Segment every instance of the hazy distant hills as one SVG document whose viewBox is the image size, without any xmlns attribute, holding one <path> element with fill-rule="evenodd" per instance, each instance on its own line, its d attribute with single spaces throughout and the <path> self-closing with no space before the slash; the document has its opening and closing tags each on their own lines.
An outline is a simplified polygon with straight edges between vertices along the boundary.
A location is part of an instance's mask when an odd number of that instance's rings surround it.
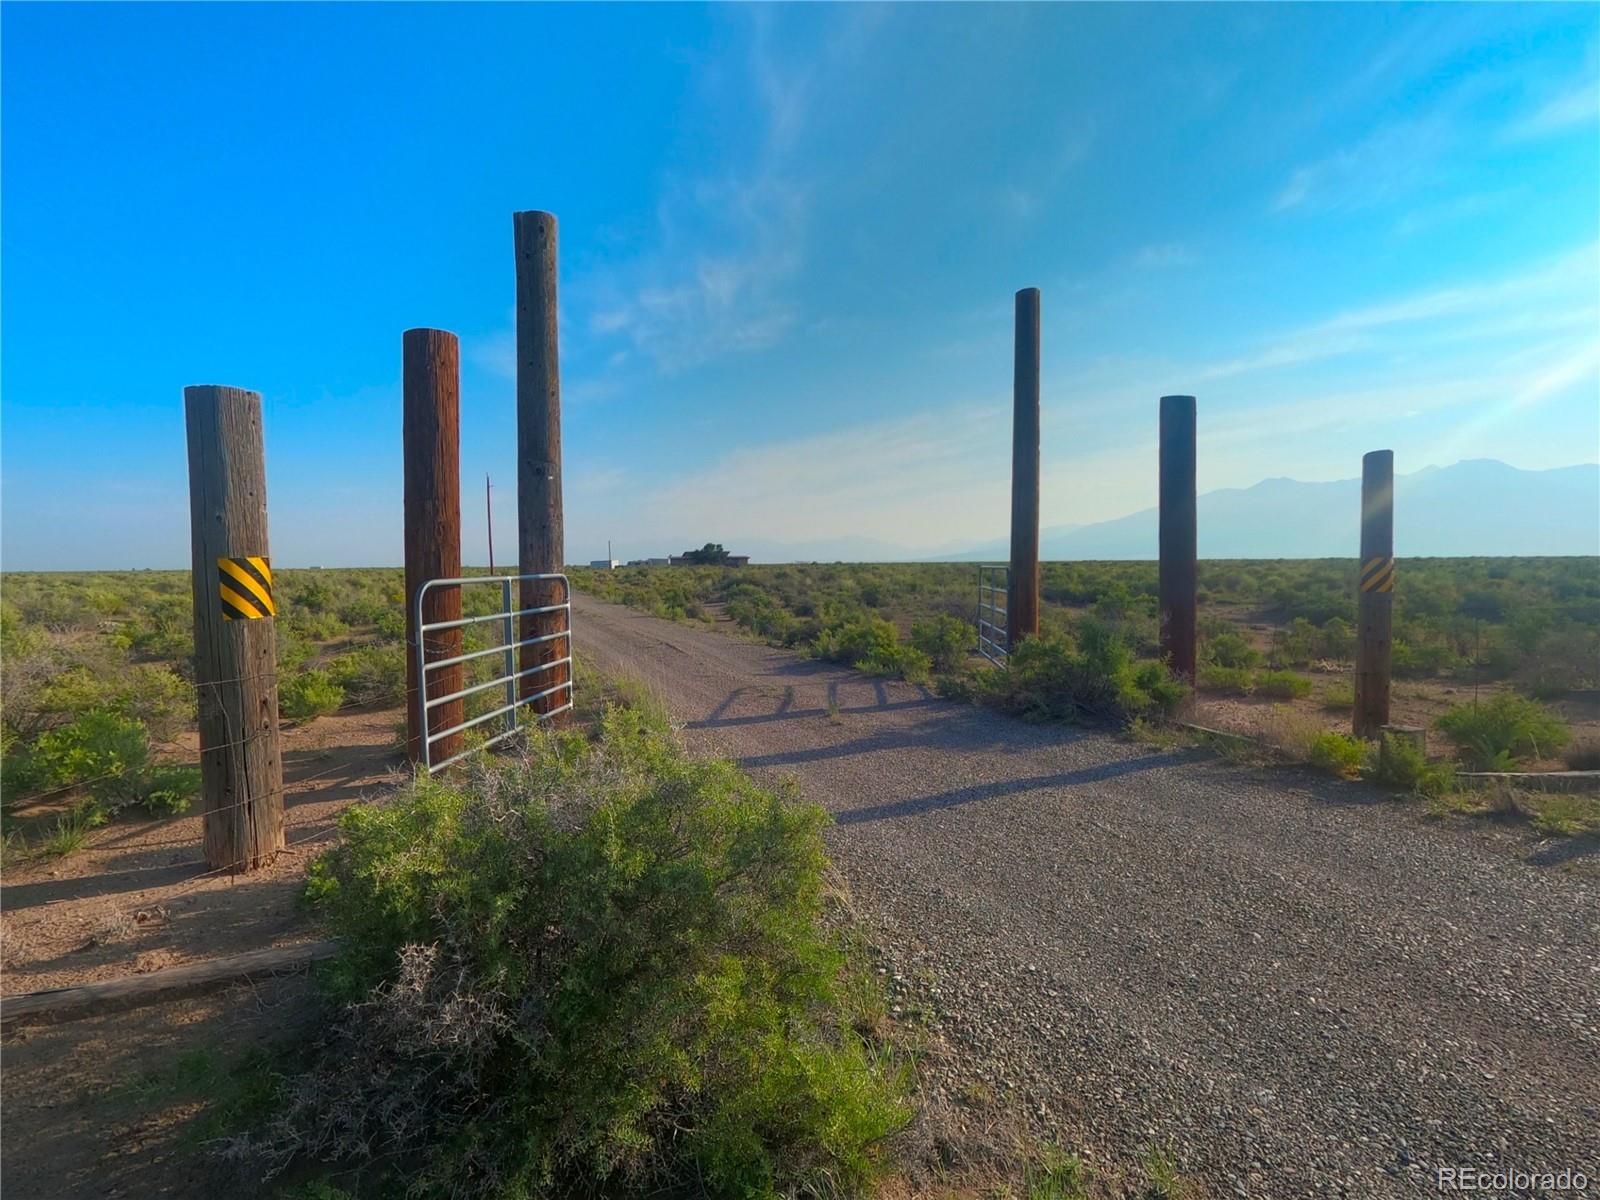
<svg viewBox="0 0 1600 1200">
<path fill-rule="evenodd" d="M 1400 556 L 1600 555 L 1600 465 L 1590 464 L 1547 470 L 1521 470 L 1495 460 L 1466 460 L 1444 468 L 1432 467 L 1396 478 L 1395 546 Z M 1241 489 L 1220 489 L 1198 497 L 1198 553 L 1205 558 L 1339 557 L 1357 554 L 1360 480 L 1310 483 L 1278 477 Z M 1041 556 L 1046 559 L 1151 559 L 1156 556 L 1158 512 L 1152 507 L 1109 522 L 1042 529 Z M 864 539 L 847 538 L 799 546 L 765 545 L 748 550 L 759 561 L 936 559 L 942 561 L 1003 560 L 1009 545 L 1003 537 L 959 552 L 947 547 L 929 553 Z"/>
</svg>

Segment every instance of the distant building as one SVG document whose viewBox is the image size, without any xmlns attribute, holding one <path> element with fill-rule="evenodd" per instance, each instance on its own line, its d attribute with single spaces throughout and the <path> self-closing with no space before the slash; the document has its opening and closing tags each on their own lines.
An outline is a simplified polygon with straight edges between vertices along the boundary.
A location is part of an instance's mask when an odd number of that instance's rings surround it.
<svg viewBox="0 0 1600 1200">
<path fill-rule="evenodd" d="M 591 560 L 589 566 L 594 569 L 609 570 L 617 569 L 621 564 L 618 560 L 613 559 Z"/>
<path fill-rule="evenodd" d="M 662 567 L 670 565 L 670 558 L 662 557 L 650 558 L 631 560 L 625 565 L 632 567 Z"/>
</svg>

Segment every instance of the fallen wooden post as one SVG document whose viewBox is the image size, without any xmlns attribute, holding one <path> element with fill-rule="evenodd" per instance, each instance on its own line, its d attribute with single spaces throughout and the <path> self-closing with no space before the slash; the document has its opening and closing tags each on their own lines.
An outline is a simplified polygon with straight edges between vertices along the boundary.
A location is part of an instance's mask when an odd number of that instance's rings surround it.
<svg viewBox="0 0 1600 1200">
<path fill-rule="evenodd" d="M 316 941 L 255 951 L 74 986 L 0 998 L 0 1026 L 7 1027 L 32 1020 L 77 1019 L 120 1008 L 133 1007 L 259 975 L 300 967 L 338 954 L 338 942 Z"/>
</svg>

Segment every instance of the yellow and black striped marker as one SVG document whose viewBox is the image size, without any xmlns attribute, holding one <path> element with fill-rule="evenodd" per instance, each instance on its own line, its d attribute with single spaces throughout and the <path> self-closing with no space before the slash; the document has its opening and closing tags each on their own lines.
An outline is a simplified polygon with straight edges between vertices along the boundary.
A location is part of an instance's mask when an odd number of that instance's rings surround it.
<svg viewBox="0 0 1600 1200">
<path fill-rule="evenodd" d="M 276 610 L 273 596 L 272 577 L 269 560 L 266 556 L 218 557 L 219 593 L 223 618 L 230 620 L 254 620 L 275 615 Z"/>
<path fill-rule="evenodd" d="M 1374 557 L 1363 564 L 1360 574 L 1360 587 L 1363 592 L 1374 592 L 1387 593 L 1392 592 L 1395 574 L 1395 560 L 1391 557 Z"/>
</svg>

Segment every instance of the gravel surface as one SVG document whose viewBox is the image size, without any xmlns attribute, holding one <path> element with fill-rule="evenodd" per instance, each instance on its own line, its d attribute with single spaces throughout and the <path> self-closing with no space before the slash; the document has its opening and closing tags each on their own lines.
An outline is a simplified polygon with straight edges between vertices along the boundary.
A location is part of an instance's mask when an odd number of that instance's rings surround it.
<svg viewBox="0 0 1600 1200">
<path fill-rule="evenodd" d="M 830 846 L 862 912 L 887 933 L 898 969 L 933 1001 L 942 1035 L 959 1048 L 962 1077 L 939 1081 L 958 1097 L 977 1083 L 1068 1145 L 1126 1157 L 1161 1144 L 1215 1196 L 1437 1196 L 1436 1167 L 1585 1170 L 1600 1193 L 1600 892 L 1594 843 L 1535 845 L 1524 835 L 1437 825 L 1369 790 L 1279 771 L 1255 771 L 1058 727 L 1038 727 L 704 629 L 670 623 L 579 595 L 574 602 L 578 652 L 603 671 L 629 674 L 655 687 L 696 745 L 731 755 L 756 774 L 785 773 L 835 816 Z"/>
</svg>

